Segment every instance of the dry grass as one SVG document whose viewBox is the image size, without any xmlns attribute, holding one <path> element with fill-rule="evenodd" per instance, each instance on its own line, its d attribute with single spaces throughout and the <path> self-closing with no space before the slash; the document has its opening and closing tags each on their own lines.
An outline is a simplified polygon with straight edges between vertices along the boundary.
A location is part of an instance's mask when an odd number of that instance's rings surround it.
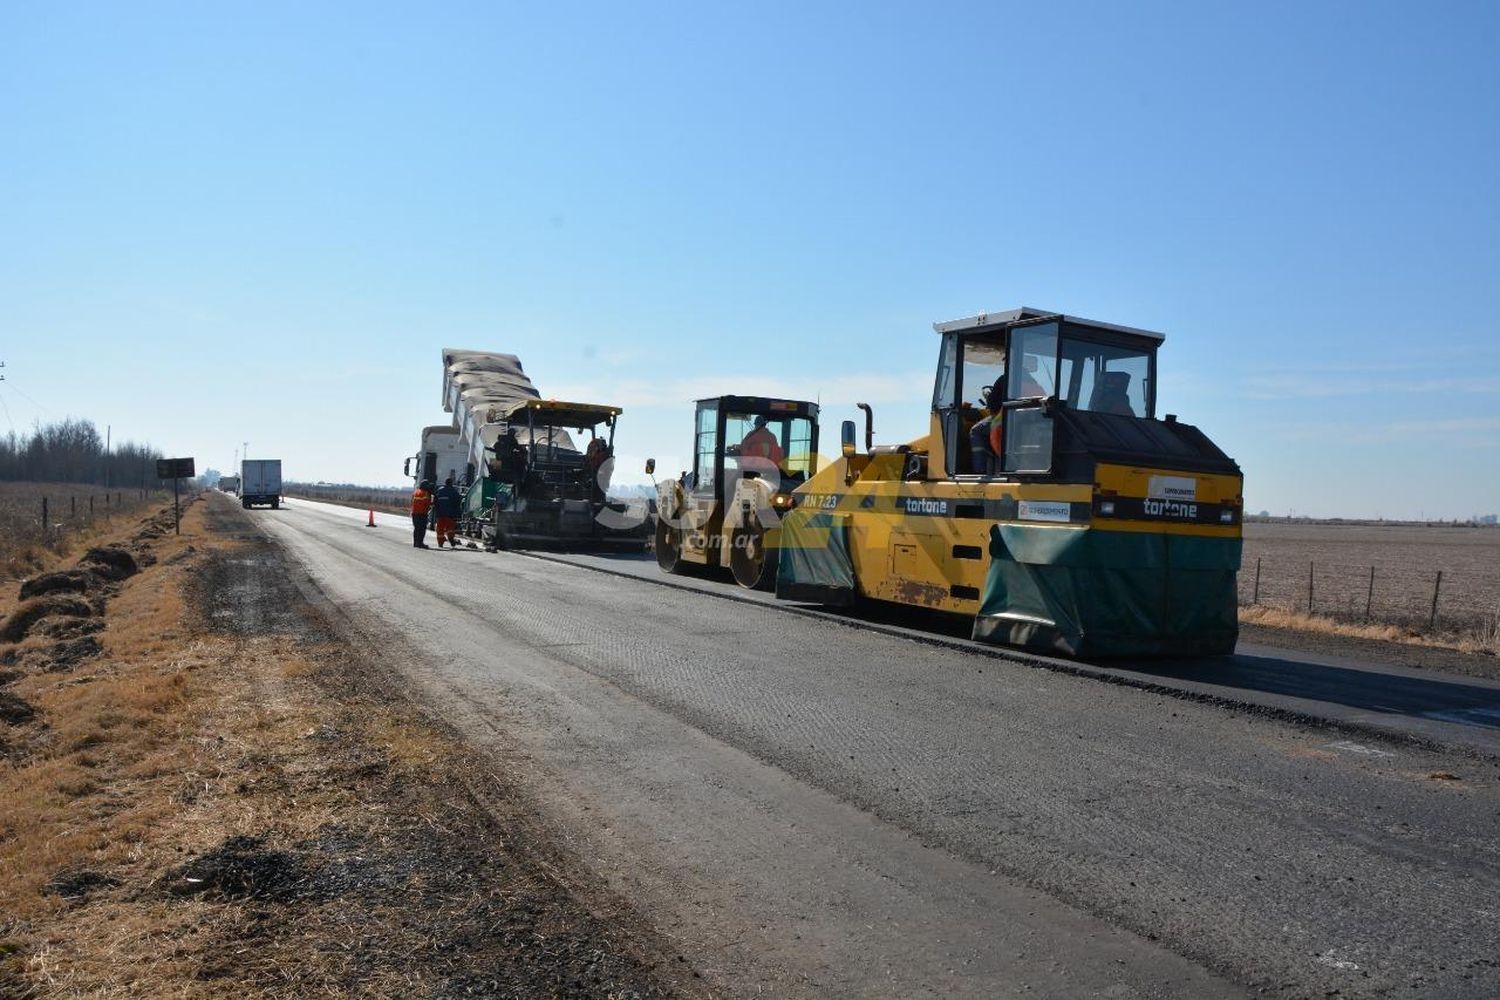
<svg viewBox="0 0 1500 1000">
<path fill-rule="evenodd" d="M 108 606 L 103 655 L 64 672 L 26 671 L 6 687 L 36 707 L 36 721 L 12 729 L 0 775 L 0 997 L 299 997 L 313 995 L 404 997 L 454 989 L 494 994 L 577 992 L 578 976 L 593 976 L 600 996 L 619 986 L 646 997 L 669 991 L 636 952 L 621 904 L 604 893 L 578 898 L 532 816 L 462 745 L 424 719 L 383 676 L 362 677 L 349 649 L 316 631 L 210 629 L 196 598 L 214 549 L 236 544 L 211 535 L 198 503 L 184 519 L 184 534 L 156 540 L 157 565 L 126 582 Z M 262 881 L 244 893 L 228 882 L 202 886 L 240 862 Z M 495 792 L 483 802 L 466 790 L 479 785 Z M 511 802 L 512 815 L 496 818 L 496 803 Z M 36 652 L 42 640 L 28 639 L 19 652 Z"/>
<path fill-rule="evenodd" d="M 105 491 L 102 487 L 72 484 L 4 482 L 0 484 L 0 582 L 34 574 L 60 558 L 77 553 L 93 541 L 117 531 L 122 524 L 133 523 L 144 509 L 161 503 L 164 495 L 158 491 L 124 490 Z M 45 527 L 41 519 L 41 498 L 48 498 L 48 519 Z"/>
<path fill-rule="evenodd" d="M 1336 635 L 1415 646 L 1453 650 L 1466 653 L 1491 654 L 1500 653 L 1500 630 L 1493 621 L 1485 629 L 1470 635 L 1429 635 L 1393 624 L 1352 622 L 1275 607 L 1250 605 L 1239 608 L 1239 618 L 1242 623 L 1321 634 Z"/>
</svg>

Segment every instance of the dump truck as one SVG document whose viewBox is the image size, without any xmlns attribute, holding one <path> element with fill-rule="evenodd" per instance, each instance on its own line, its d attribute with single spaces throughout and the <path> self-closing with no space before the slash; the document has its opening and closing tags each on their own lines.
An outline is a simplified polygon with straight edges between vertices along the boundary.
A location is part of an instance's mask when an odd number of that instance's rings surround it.
<svg viewBox="0 0 1500 1000">
<path fill-rule="evenodd" d="M 234 475 L 220 476 L 217 486 L 217 488 L 223 492 L 236 493 L 239 487 L 239 477 Z"/>
<path fill-rule="evenodd" d="M 462 534 L 483 540 L 488 548 L 552 546 L 645 548 L 651 537 L 650 503 L 616 498 L 607 495 L 613 464 L 615 430 L 622 411 L 612 405 L 543 400 L 515 355 L 449 348 L 443 351 L 443 406 L 452 415 L 466 469 L 464 500 L 458 528 Z"/>
<path fill-rule="evenodd" d="M 240 497 L 245 510 L 260 505 L 267 505 L 274 509 L 279 508 L 282 486 L 281 459 L 244 459 L 241 464 L 240 485 Z"/>
<path fill-rule="evenodd" d="M 807 401 L 749 396 L 727 395 L 697 400 L 694 421 L 693 466 L 678 478 L 657 482 L 657 518 L 654 536 L 656 558 L 663 572 L 679 574 L 693 567 L 727 569 L 743 588 L 771 589 L 776 576 L 779 514 L 791 507 L 792 491 L 816 473 L 818 460 L 818 405 Z M 648 462 L 648 474 L 655 472 L 654 460 Z"/>
<path fill-rule="evenodd" d="M 1129 655 L 1211 655 L 1232 653 L 1237 637 L 1236 577 L 1242 553 L 1243 478 L 1239 466 L 1197 428 L 1171 414 L 1157 418 L 1157 355 L 1163 334 L 1023 307 L 934 325 L 940 344 L 928 434 L 905 444 L 859 446 L 853 420 L 841 426 L 841 454 L 793 492 L 793 507 L 781 517 L 776 597 L 838 606 L 868 599 L 971 617 L 974 639 L 1081 658 Z"/>
</svg>

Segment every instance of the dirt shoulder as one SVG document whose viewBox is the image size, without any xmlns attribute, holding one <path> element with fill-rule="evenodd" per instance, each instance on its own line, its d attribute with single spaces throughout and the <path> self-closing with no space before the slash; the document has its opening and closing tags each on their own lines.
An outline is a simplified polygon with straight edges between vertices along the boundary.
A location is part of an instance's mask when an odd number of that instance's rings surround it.
<svg viewBox="0 0 1500 1000">
<path fill-rule="evenodd" d="M 1298 628 L 1293 625 L 1261 623 L 1241 617 L 1240 635 L 1241 641 L 1297 652 L 1304 652 L 1365 662 L 1387 664 L 1460 676 L 1500 680 L 1500 657 L 1486 652 L 1467 652 L 1439 645 L 1351 635 L 1329 628 Z"/>
<path fill-rule="evenodd" d="M 83 567 L 86 588 L 0 605 L 1 616 L 56 599 L 52 612 L 32 615 L 19 642 L 0 642 L 0 913 L 0 998 L 133 995 L 290 997 L 318 994 L 377 996 L 661 996 L 704 992 L 680 958 L 547 833 L 518 787 L 421 710 L 374 654 L 351 647 L 297 590 L 275 551 L 231 505 L 194 503 L 178 537 L 160 531 L 160 515 L 118 543 L 138 571 L 110 581 Z"/>
</svg>

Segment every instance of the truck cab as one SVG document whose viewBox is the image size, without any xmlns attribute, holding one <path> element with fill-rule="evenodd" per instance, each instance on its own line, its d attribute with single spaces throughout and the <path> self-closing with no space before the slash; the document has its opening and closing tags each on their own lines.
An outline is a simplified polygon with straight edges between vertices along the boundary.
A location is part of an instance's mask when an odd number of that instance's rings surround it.
<svg viewBox="0 0 1500 1000">
<path fill-rule="evenodd" d="M 455 483 L 463 485 L 472 481 L 474 472 L 458 430 L 450 426 L 439 425 L 423 428 L 420 447 L 417 455 L 406 458 L 402 473 L 417 483 L 428 480 L 440 485 L 449 476 L 454 476 Z"/>
</svg>

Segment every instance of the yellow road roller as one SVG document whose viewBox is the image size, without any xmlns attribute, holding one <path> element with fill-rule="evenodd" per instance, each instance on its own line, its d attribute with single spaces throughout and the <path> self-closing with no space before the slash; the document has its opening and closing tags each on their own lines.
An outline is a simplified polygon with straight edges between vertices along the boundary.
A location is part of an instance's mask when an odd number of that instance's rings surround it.
<svg viewBox="0 0 1500 1000">
<path fill-rule="evenodd" d="M 776 594 L 781 599 L 844 606 L 868 599 L 970 616 L 977 640 L 1078 657 L 1218 655 L 1232 652 L 1238 635 L 1236 581 L 1242 546 L 1243 479 L 1239 466 L 1198 429 L 1170 414 L 1157 418 L 1157 354 L 1163 334 L 1023 307 L 934 325 L 940 344 L 928 434 L 906 444 L 874 445 L 868 431 L 861 451 L 852 420 L 841 426 L 841 456 L 793 490 L 791 509 L 780 514 Z"/>
<path fill-rule="evenodd" d="M 792 491 L 818 472 L 818 404 L 809 401 L 738 395 L 727 395 L 697 400 L 694 423 L 693 467 L 677 478 L 658 482 L 655 551 L 661 569 L 669 573 L 682 573 L 694 568 L 726 568 L 742 587 L 769 590 L 776 577 L 779 512 L 791 507 Z M 646 472 L 654 473 L 655 461 L 649 461 Z"/>
</svg>

